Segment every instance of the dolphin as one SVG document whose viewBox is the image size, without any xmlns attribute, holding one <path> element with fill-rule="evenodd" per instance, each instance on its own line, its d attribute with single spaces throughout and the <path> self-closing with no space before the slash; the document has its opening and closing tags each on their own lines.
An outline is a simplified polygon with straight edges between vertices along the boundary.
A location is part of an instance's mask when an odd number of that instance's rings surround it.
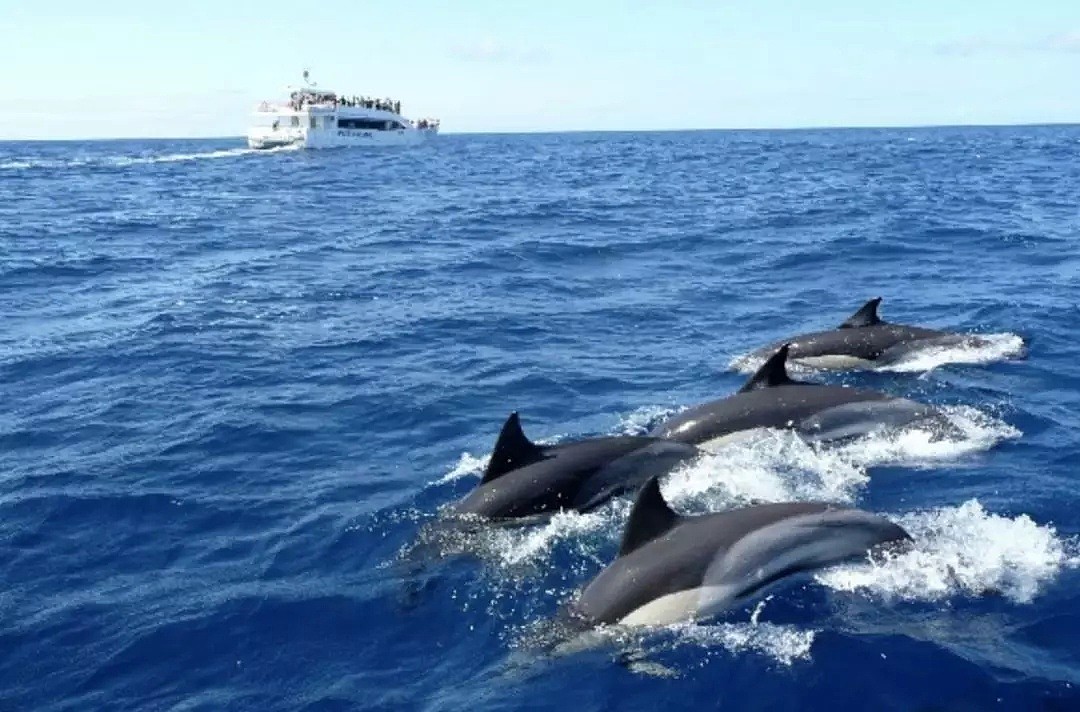
<svg viewBox="0 0 1080 712">
<path fill-rule="evenodd" d="M 809 442 L 833 442 L 859 437 L 884 428 L 896 428 L 919 422 L 926 422 L 938 432 L 953 430 L 942 412 L 932 406 L 870 390 L 796 381 L 789 377 L 785 366 L 792 346 L 786 343 L 769 358 L 738 392 L 725 398 L 705 403 L 681 412 L 657 425 L 649 434 L 695 445 L 717 444 L 736 435 L 761 428 L 779 428 L 793 430 Z"/>
<path fill-rule="evenodd" d="M 914 351 L 930 348 L 965 345 L 974 347 L 987 345 L 987 341 L 974 335 L 954 333 L 920 327 L 885 322 L 878 316 L 878 308 L 883 298 L 877 297 L 870 300 L 835 329 L 797 335 L 754 351 L 742 361 L 753 362 L 772 354 L 781 343 L 791 343 L 790 360 L 804 366 L 821 369 L 867 369 L 895 362 Z"/>
<path fill-rule="evenodd" d="M 563 617 L 585 626 L 608 624 L 631 625 L 662 625 L 703 620 L 760 595 L 766 588 L 795 575 L 866 557 L 878 548 L 898 547 L 912 540 L 903 528 L 883 517 L 859 510 L 821 502 L 762 504 L 716 513 L 694 516 L 679 515 L 664 501 L 656 477 L 650 478 L 638 493 L 626 525 L 617 558 L 599 573 L 563 611 Z"/>
<path fill-rule="evenodd" d="M 695 446 L 666 439 L 640 436 L 615 436 L 585 439 L 551 446 L 538 445 L 530 441 L 522 430 L 518 413 L 514 411 L 503 425 L 488 465 L 479 485 L 450 509 L 451 515 L 474 515 L 489 519 L 515 519 L 566 509 L 587 512 L 620 494 L 637 488 L 651 475 L 662 475 L 701 454 Z"/>
</svg>

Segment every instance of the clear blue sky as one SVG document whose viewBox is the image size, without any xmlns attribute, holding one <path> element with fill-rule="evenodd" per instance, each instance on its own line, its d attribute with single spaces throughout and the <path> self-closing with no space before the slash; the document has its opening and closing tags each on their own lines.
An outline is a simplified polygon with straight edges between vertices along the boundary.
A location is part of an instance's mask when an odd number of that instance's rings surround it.
<svg viewBox="0 0 1080 712">
<path fill-rule="evenodd" d="M 379 0 L 138 1 L 0 0 L 0 94 L 6 101 L 0 116 L 0 138 L 67 138 L 125 136 L 233 136 L 242 134 L 256 100 L 280 97 L 306 66 L 320 85 L 343 93 L 397 97 L 408 116 L 439 115 L 446 131 L 496 131 L 953 124 L 972 123 L 1080 122 L 1080 0 L 816 0 L 595 0 L 519 2 L 515 0 Z"/>
</svg>

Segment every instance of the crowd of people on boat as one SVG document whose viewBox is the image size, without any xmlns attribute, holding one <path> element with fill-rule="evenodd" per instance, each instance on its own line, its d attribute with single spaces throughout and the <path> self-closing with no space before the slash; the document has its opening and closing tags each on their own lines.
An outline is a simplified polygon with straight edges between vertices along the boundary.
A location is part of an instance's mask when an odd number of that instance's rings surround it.
<svg viewBox="0 0 1080 712">
<path fill-rule="evenodd" d="M 349 97 L 309 92 L 294 92 L 290 97 L 290 107 L 294 110 L 302 110 L 305 106 L 330 104 L 340 107 L 362 108 L 393 112 L 397 114 L 401 114 L 401 102 L 388 99 L 378 99 L 369 97 L 353 96 Z"/>
<path fill-rule="evenodd" d="M 421 129 L 438 128 L 439 124 L 439 119 L 432 119 L 424 118 L 419 120 L 415 124 L 416 128 Z"/>
<path fill-rule="evenodd" d="M 356 107 L 386 111 L 391 111 L 395 113 L 400 114 L 401 105 L 400 101 L 394 101 L 390 99 L 377 99 L 366 97 L 354 97 L 337 97 L 337 103 L 339 106 L 352 107 Z"/>
</svg>

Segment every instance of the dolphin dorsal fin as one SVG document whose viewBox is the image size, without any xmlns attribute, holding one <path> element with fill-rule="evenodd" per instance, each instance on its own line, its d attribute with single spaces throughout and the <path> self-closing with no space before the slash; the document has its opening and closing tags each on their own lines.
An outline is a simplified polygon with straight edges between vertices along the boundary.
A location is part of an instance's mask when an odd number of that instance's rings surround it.
<svg viewBox="0 0 1080 712">
<path fill-rule="evenodd" d="M 881 296 L 870 300 L 840 325 L 839 329 L 845 329 L 872 326 L 883 323 L 877 313 L 878 308 L 882 300 Z"/>
<path fill-rule="evenodd" d="M 658 478 L 654 476 L 648 480 L 639 492 L 632 507 L 622 538 L 618 556 L 625 556 L 650 541 L 662 535 L 672 528 L 680 519 L 679 515 L 673 511 L 664 499 L 659 487 Z"/>
<path fill-rule="evenodd" d="M 544 458 L 543 449 L 529 440 L 522 429 L 517 411 L 511 413 L 502 428 L 480 484 L 489 482 L 513 470 L 538 461 Z"/>
<path fill-rule="evenodd" d="M 773 387 L 796 383 L 788 374 L 786 368 L 786 363 L 791 344 L 789 343 L 782 346 L 765 362 L 743 386 L 738 392 L 742 393 L 769 387 Z"/>
</svg>

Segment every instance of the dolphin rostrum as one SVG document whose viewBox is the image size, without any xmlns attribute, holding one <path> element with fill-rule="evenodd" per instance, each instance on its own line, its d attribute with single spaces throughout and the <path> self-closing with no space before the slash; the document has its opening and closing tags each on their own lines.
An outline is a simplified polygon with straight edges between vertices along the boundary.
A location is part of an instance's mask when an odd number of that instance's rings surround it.
<svg viewBox="0 0 1080 712">
<path fill-rule="evenodd" d="M 654 437 L 634 436 L 613 436 L 587 439 L 550 446 L 538 445 L 530 441 L 522 430 L 518 414 L 514 412 L 509 416 L 500 433 L 488 465 L 479 486 L 452 508 L 452 514 L 475 515 L 490 519 L 505 519 L 525 517 L 567 508 L 586 513 L 615 496 L 635 489 L 650 476 L 663 475 L 700 454 L 692 445 Z"/>
<path fill-rule="evenodd" d="M 930 423 L 938 430 L 949 430 L 950 426 L 943 413 L 932 406 L 870 390 L 795 381 L 788 374 L 785 365 L 792 345 L 786 344 L 769 358 L 738 392 L 725 398 L 705 403 L 679 413 L 656 426 L 649 434 L 697 445 L 760 428 L 792 429 L 806 440 L 824 442 L 850 439 L 887 427 L 901 427 L 918 422 Z"/>
<path fill-rule="evenodd" d="M 878 308 L 883 298 L 877 297 L 870 300 L 835 329 L 797 335 L 753 352 L 745 361 L 751 361 L 763 358 L 774 351 L 782 343 L 790 343 L 790 359 L 804 366 L 823 369 L 869 368 L 894 362 L 914 351 L 935 347 L 964 345 L 981 346 L 988 342 L 974 335 L 954 333 L 914 326 L 885 322 L 878 316 Z"/>
<path fill-rule="evenodd" d="M 819 502 L 762 504 L 716 513 L 694 516 L 680 516 L 664 501 L 656 478 L 651 478 L 640 490 L 626 525 L 617 558 L 595 577 L 565 611 L 584 624 L 662 625 L 707 619 L 731 607 L 751 600 L 766 588 L 792 576 L 865 557 L 877 548 L 911 541 L 906 531 L 886 518 L 860 510 Z"/>
</svg>

